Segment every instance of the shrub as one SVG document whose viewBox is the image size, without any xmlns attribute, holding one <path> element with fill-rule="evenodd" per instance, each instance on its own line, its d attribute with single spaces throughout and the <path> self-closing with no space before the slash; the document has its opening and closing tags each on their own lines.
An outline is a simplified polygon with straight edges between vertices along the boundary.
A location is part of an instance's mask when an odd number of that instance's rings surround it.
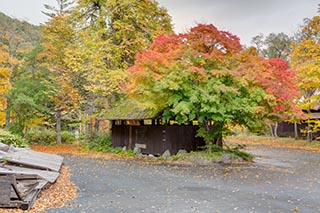
<svg viewBox="0 0 320 213">
<path fill-rule="evenodd" d="M 26 138 L 31 144 L 50 145 L 55 145 L 56 143 L 56 132 L 53 130 L 47 129 L 45 130 L 33 130 L 29 131 L 26 137 Z M 63 144 L 71 144 L 77 141 L 74 134 L 70 132 L 64 131 L 62 131 L 61 134 L 61 139 Z"/>
<path fill-rule="evenodd" d="M 209 153 L 216 152 L 222 152 L 223 149 L 220 147 L 214 144 L 208 144 L 207 143 L 206 148 Z"/>
<path fill-rule="evenodd" d="M 96 133 L 98 134 L 94 134 L 89 141 L 87 147 L 87 149 L 100 152 L 107 152 L 117 154 L 124 157 L 134 156 L 137 154 L 132 150 L 124 150 L 123 148 L 119 147 L 113 147 L 112 144 L 111 137 L 109 134 L 105 133 Z"/>
<path fill-rule="evenodd" d="M 235 150 L 231 150 L 231 153 L 237 158 L 241 157 L 243 160 L 248 161 L 252 161 L 253 157 L 252 155 L 246 152 L 242 151 L 238 149 L 233 149 Z"/>
<path fill-rule="evenodd" d="M 65 144 L 73 144 L 77 142 L 78 141 L 73 132 L 66 131 L 62 131 L 61 134 L 62 143 Z"/>
<path fill-rule="evenodd" d="M 48 145 L 52 145 L 56 143 L 56 135 L 54 131 L 50 130 L 32 130 L 30 131 L 29 131 L 26 137 L 27 140 L 32 144 Z"/>
<path fill-rule="evenodd" d="M 88 149 L 91 150 L 99 151 L 104 152 L 110 152 L 110 151 L 112 148 L 112 144 L 110 135 L 105 133 L 97 133 L 92 136 L 88 143 Z"/>
<path fill-rule="evenodd" d="M 29 147 L 29 146 L 26 140 L 21 137 L 21 136 L 13 134 L 10 132 L 6 130 L 2 129 L 0 129 L 0 142 L 5 144 L 10 145 L 17 147 L 22 147 L 24 148 Z"/>
</svg>

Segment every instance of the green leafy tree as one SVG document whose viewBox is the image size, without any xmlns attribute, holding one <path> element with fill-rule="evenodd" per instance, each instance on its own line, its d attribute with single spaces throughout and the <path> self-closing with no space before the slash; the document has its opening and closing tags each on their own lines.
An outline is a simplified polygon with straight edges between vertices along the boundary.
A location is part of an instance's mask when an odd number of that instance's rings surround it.
<svg viewBox="0 0 320 213">
<path fill-rule="evenodd" d="M 283 33 L 277 33 L 279 34 L 271 33 L 268 35 L 265 39 L 263 34 L 260 34 L 252 38 L 251 42 L 256 48 L 261 56 L 271 59 L 272 58 L 280 58 L 286 60 L 288 60 L 290 54 L 292 50 L 291 45 L 293 41 L 293 38 L 292 38 L 287 35 Z"/>
<path fill-rule="evenodd" d="M 1 99 L 1 125 L 5 124 L 6 127 L 9 127 L 11 120 L 12 110 L 10 97 L 7 95 L 11 88 L 13 88 L 17 77 L 19 77 L 19 73 L 16 73 L 18 68 L 22 62 L 23 54 L 31 50 L 35 44 L 39 41 L 41 32 L 39 27 L 34 26 L 24 21 L 20 21 L 16 19 L 11 18 L 0 12 L 0 63 L 1 83 L 0 87 Z M 3 112 L 5 112 L 5 116 L 3 116 Z"/>
<path fill-rule="evenodd" d="M 268 61 L 258 56 L 254 49 L 242 50 L 238 37 L 228 32 L 220 31 L 212 25 L 206 25 L 200 24 L 185 34 L 158 37 L 148 50 L 144 51 L 137 55 L 137 59 L 134 66 L 129 69 L 131 73 L 129 82 L 126 88 L 129 98 L 143 109 L 149 110 L 162 114 L 165 120 L 174 119 L 181 123 L 197 120 L 200 126 L 198 135 L 204 138 L 206 142 L 222 146 L 222 135 L 228 131 L 228 126 L 237 124 L 248 126 L 254 125 L 257 120 L 272 119 L 279 118 L 280 114 L 290 111 L 294 105 L 282 103 L 282 99 L 287 98 L 290 102 L 295 96 L 288 92 L 276 93 L 291 83 L 292 89 L 296 89 L 291 77 L 286 76 L 286 72 L 280 73 L 288 69 L 287 65 L 281 61 Z M 266 81 L 258 76 L 264 73 L 270 79 Z M 279 85 L 284 79 L 288 80 L 288 84 Z M 282 109 L 277 115 L 274 111 Z M 272 78 L 276 72 L 279 76 Z M 275 89 L 271 88 L 278 84 Z"/>
<path fill-rule="evenodd" d="M 3 68 L 7 70 L 6 79 L 6 85 L 7 91 L 11 89 L 14 83 L 16 74 L 15 71 L 17 67 L 21 61 L 21 54 L 29 50 L 30 46 L 25 44 L 23 37 L 19 34 L 19 26 L 11 24 L 10 19 L 7 19 L 6 22 L 2 23 L 6 26 L 2 26 L 3 31 L 1 31 L 0 36 L 0 43 L 2 51 L 6 51 L 6 60 L 3 64 Z M 7 129 L 10 125 L 11 115 L 11 101 L 7 95 L 6 100 L 6 114 L 5 125 Z M 10 29 L 12 27 L 15 29 Z"/>
<path fill-rule="evenodd" d="M 50 106 L 50 99 L 55 91 L 54 85 L 50 82 L 49 73 L 47 69 L 43 65 L 43 60 L 40 54 L 42 53 L 43 49 L 40 45 L 37 45 L 30 53 L 24 54 L 23 61 L 17 70 L 18 76 L 15 81 L 14 87 L 9 91 L 7 95 L 11 99 L 12 115 L 12 122 L 10 126 L 10 130 L 21 135 L 26 135 L 30 127 L 34 124 L 36 124 L 40 121 L 44 122 L 48 115 L 48 106 Z"/>
<path fill-rule="evenodd" d="M 258 36 L 253 37 L 251 42 L 257 50 L 260 56 L 261 56 L 268 59 L 279 58 L 283 59 L 284 60 L 289 60 L 289 55 L 290 55 L 292 51 L 292 47 L 291 45 L 294 39 L 283 33 L 271 33 L 267 36 L 265 38 L 263 34 L 256 35 Z M 272 122 L 268 122 L 268 123 L 270 130 L 270 135 L 273 136 L 277 137 L 277 132 L 278 122 L 276 122 L 270 121 Z"/>
</svg>

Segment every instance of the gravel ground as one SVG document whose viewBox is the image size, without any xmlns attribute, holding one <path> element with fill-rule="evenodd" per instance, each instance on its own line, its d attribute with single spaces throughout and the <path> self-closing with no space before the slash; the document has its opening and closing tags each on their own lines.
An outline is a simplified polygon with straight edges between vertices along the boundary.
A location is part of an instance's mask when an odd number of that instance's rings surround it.
<svg viewBox="0 0 320 213">
<path fill-rule="evenodd" d="M 141 212 L 175 212 L 179 213 L 190 212 L 206 212 L 210 213 L 219 212 L 293 212 L 320 212 L 320 154 L 306 151 L 291 149 L 274 148 L 263 146 L 249 146 L 247 150 L 256 156 L 254 164 L 226 165 L 216 164 L 208 166 L 172 165 L 154 165 L 139 161 L 127 160 L 117 160 L 95 159 L 69 155 L 65 155 L 65 164 L 70 167 L 73 182 L 78 188 L 80 196 L 72 202 L 75 206 L 49 210 L 46 212 L 104 212 L 113 213 L 126 212 L 130 213 Z"/>
</svg>

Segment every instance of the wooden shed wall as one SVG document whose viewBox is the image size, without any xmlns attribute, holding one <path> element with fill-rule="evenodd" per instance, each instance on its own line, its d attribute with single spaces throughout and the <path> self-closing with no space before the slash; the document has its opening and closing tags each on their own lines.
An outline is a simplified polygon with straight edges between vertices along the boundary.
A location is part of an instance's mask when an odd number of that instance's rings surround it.
<svg viewBox="0 0 320 213">
<path fill-rule="evenodd" d="M 277 130 L 278 136 L 283 137 L 290 137 L 294 138 L 295 137 L 294 130 L 294 124 L 285 122 L 280 122 L 278 125 L 278 132 Z M 301 130 L 303 130 L 307 128 L 307 124 L 303 123 L 301 124 L 297 124 L 298 134 L 299 138 L 306 138 L 306 134 L 302 133 L 301 134 Z M 318 133 L 313 133 L 313 137 L 316 138 L 320 136 L 320 132 L 316 132 Z"/>
<path fill-rule="evenodd" d="M 171 154 L 176 154 L 179 149 L 184 149 L 188 151 L 192 151 L 197 149 L 197 147 L 206 145 L 205 144 L 202 138 L 195 137 L 198 126 L 189 125 L 173 126 L 150 125 L 146 126 L 117 125 L 112 125 L 112 143 L 114 147 L 123 147 L 125 146 L 133 149 L 137 143 L 138 144 L 144 146 L 145 144 L 145 149 L 141 149 L 142 153 L 148 154 L 161 155 L 164 151 L 169 150 Z"/>
<path fill-rule="evenodd" d="M 278 136 L 283 137 L 290 137 L 294 138 L 295 137 L 294 130 L 294 124 L 285 122 L 280 122 L 278 125 L 278 127 L 277 132 Z M 303 137 L 300 130 L 306 127 L 306 125 L 297 124 L 298 132 L 299 139 Z"/>
</svg>

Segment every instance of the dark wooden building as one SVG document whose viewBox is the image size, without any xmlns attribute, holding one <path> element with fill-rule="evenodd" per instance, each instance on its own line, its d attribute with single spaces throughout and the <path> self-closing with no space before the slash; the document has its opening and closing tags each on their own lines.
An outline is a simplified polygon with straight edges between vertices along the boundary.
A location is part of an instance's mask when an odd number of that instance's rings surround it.
<svg viewBox="0 0 320 213">
<path fill-rule="evenodd" d="M 192 125 L 191 123 L 187 125 L 179 125 L 172 123 L 167 124 L 163 124 L 158 120 L 154 119 L 140 120 L 124 120 L 113 120 L 111 129 L 112 133 L 112 145 L 115 147 L 125 147 L 133 149 L 136 147 L 140 148 L 141 152 L 145 154 L 161 155 L 167 150 L 169 150 L 171 154 L 175 154 L 181 149 L 188 151 L 192 151 L 196 150 L 200 147 L 205 145 L 203 138 L 196 137 L 197 131 L 199 127 L 196 125 Z"/>
<path fill-rule="evenodd" d="M 159 112 L 154 112 L 151 110 L 142 109 L 136 104 L 134 104 L 127 100 L 122 102 L 111 110 L 105 117 L 107 119 L 111 121 L 111 127 L 112 145 L 115 147 L 126 147 L 132 149 L 139 148 L 143 154 L 161 155 L 167 150 L 169 150 L 171 154 L 176 154 L 181 148 L 189 152 L 196 150 L 200 147 L 204 147 L 205 143 L 203 139 L 196 136 L 199 126 L 192 122 L 187 124 L 179 125 L 174 120 L 167 123 L 164 122 Z"/>
<path fill-rule="evenodd" d="M 306 139 L 307 137 L 306 129 L 307 130 L 308 129 L 308 125 L 313 125 L 313 122 L 320 119 L 320 110 L 313 110 L 315 111 L 311 111 L 308 116 L 309 116 L 308 121 L 306 120 L 304 120 L 297 124 L 286 122 L 280 122 L 278 125 L 277 132 L 278 136 L 283 137 L 290 137 L 294 138 L 295 136 L 295 128 L 296 128 L 298 136 L 298 138 Z M 314 139 L 319 139 L 320 135 L 320 132 L 312 132 L 311 134 L 311 138 Z"/>
</svg>

